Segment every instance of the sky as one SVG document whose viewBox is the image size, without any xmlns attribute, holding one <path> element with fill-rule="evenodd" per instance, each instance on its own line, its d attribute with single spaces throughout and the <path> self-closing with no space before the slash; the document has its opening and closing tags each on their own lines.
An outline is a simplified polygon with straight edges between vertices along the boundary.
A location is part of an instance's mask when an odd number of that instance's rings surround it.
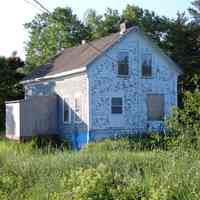
<svg viewBox="0 0 200 200">
<path fill-rule="evenodd" d="M 33 0 L 6 0 L 2 2 L 1 1 L 0 12 L 0 55 L 6 56 L 10 56 L 13 51 L 17 51 L 19 56 L 25 59 L 25 43 L 28 39 L 28 34 L 23 25 L 27 22 L 30 22 L 33 18 L 37 14 L 42 12 L 27 2 L 33 2 Z M 58 6 L 62 7 L 67 6 L 71 7 L 74 13 L 77 14 L 80 19 L 83 19 L 84 14 L 87 9 L 91 8 L 96 9 L 99 14 L 103 14 L 107 7 L 119 10 L 120 14 L 127 4 L 133 4 L 138 6 L 144 8 L 155 11 L 158 15 L 164 15 L 170 17 L 175 17 L 178 10 L 179 11 L 186 11 L 191 4 L 191 0 L 40 0 L 41 3 L 51 11 Z"/>
</svg>

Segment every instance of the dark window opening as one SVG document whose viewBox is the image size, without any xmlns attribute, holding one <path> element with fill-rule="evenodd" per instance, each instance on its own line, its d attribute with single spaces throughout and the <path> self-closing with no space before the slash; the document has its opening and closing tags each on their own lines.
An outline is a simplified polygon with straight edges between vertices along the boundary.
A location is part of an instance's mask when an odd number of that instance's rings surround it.
<svg viewBox="0 0 200 200">
<path fill-rule="evenodd" d="M 150 54 L 144 54 L 142 60 L 142 76 L 145 77 L 151 77 L 152 75 L 152 55 Z"/>
<path fill-rule="evenodd" d="M 118 75 L 123 76 L 128 76 L 129 72 L 129 57 L 128 52 L 120 52 L 118 56 Z"/>
<path fill-rule="evenodd" d="M 123 110 L 122 106 L 123 107 L 122 103 L 123 105 L 122 98 L 118 97 L 114 97 L 116 98 L 112 98 L 112 100 L 111 105 L 112 103 L 111 108 L 112 114 L 122 114 Z"/>
</svg>

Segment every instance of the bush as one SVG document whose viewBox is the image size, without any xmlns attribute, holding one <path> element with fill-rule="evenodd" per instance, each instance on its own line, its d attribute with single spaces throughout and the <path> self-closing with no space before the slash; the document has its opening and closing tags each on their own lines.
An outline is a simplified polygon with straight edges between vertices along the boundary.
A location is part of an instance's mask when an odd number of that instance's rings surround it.
<svg viewBox="0 0 200 200">
<path fill-rule="evenodd" d="M 71 145 L 69 141 L 65 139 L 66 140 L 62 140 L 59 136 L 55 135 L 56 136 L 37 136 L 33 137 L 31 141 L 30 142 L 32 147 L 38 149 L 40 149 L 46 152 L 52 152 L 56 150 L 60 150 L 62 151 L 71 149 Z"/>
<path fill-rule="evenodd" d="M 199 148 L 200 138 L 200 92 L 198 89 L 193 92 L 186 92 L 184 95 L 183 104 L 184 104 L 183 108 L 174 108 L 173 116 L 169 119 L 167 125 L 170 131 L 170 134 L 176 139 L 178 147 L 182 145 L 185 148 Z"/>
<path fill-rule="evenodd" d="M 118 136 L 116 137 L 107 139 L 89 144 L 84 150 L 85 151 L 89 152 L 93 152 L 93 150 L 101 152 L 104 151 L 140 151 L 161 150 L 167 150 L 172 149 L 173 146 L 176 146 L 176 141 L 174 137 L 170 135 L 161 133 L 162 134 L 156 133 L 149 133 L 151 134 L 137 135 L 131 134 Z"/>
</svg>

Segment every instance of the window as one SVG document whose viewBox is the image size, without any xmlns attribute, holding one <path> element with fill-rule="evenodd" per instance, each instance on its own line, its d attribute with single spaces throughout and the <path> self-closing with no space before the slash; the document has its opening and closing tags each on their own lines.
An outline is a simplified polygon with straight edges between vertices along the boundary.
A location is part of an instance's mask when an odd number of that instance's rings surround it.
<svg viewBox="0 0 200 200">
<path fill-rule="evenodd" d="M 155 94 L 153 95 L 148 95 L 147 98 L 147 102 L 148 116 L 148 120 L 153 121 L 160 121 L 164 120 L 164 95 Z"/>
<path fill-rule="evenodd" d="M 152 54 L 143 54 L 142 61 L 142 76 L 145 77 L 151 77 L 152 75 Z"/>
<path fill-rule="evenodd" d="M 120 52 L 118 56 L 118 75 L 123 76 L 128 76 L 129 72 L 129 57 L 128 52 Z"/>
<path fill-rule="evenodd" d="M 81 102 L 81 97 L 80 96 L 76 96 L 75 99 L 75 122 L 81 122 L 82 109 L 80 108 L 82 108 L 81 105 L 82 105 Z"/>
<path fill-rule="evenodd" d="M 112 114 L 122 114 L 123 110 L 123 105 L 122 98 L 120 97 L 116 97 L 112 98 L 111 106 L 111 110 Z"/>
<path fill-rule="evenodd" d="M 68 99 L 66 98 L 64 98 L 63 101 L 63 122 L 65 123 L 69 123 L 70 121 L 70 108 L 68 103 Z"/>
</svg>

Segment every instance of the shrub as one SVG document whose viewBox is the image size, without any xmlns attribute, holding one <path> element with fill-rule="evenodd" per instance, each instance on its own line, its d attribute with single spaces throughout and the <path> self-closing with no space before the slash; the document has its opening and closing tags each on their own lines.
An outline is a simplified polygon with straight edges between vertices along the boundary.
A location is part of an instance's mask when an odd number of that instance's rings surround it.
<svg viewBox="0 0 200 200">
<path fill-rule="evenodd" d="M 173 139 L 175 138 L 167 134 L 160 133 L 151 133 L 149 134 L 138 135 L 132 134 L 123 135 L 116 137 L 107 139 L 89 144 L 84 150 L 85 151 L 90 152 L 97 151 L 101 152 L 104 151 L 139 151 L 160 150 L 168 150 L 172 148 L 172 146 L 175 146 L 176 140 Z"/>
<path fill-rule="evenodd" d="M 199 148 L 199 146 L 200 140 L 199 142 L 200 134 L 200 92 L 198 89 L 193 92 L 186 92 L 184 95 L 183 104 L 183 108 L 174 108 L 173 114 L 172 116 L 168 121 L 167 125 L 170 131 L 170 133 L 176 140 L 178 145 L 182 145 L 185 148 L 189 148 L 187 147 L 194 148 Z"/>
<path fill-rule="evenodd" d="M 30 142 L 32 147 L 36 149 L 40 149 L 46 152 L 54 152 L 56 150 L 60 150 L 64 151 L 65 149 L 67 150 L 71 149 L 71 145 L 69 141 L 65 139 L 66 140 L 62 140 L 59 136 L 34 136 Z"/>
</svg>

